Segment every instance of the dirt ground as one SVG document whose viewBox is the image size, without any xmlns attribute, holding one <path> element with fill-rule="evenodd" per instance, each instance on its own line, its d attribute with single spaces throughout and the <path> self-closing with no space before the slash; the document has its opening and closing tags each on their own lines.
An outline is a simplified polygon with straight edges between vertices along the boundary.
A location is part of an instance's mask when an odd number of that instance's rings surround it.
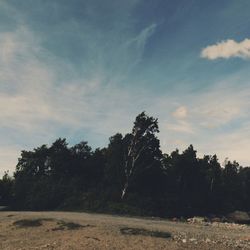
<svg viewBox="0 0 250 250">
<path fill-rule="evenodd" d="M 8 250 L 49 249 L 71 250 L 94 249 L 151 249 L 200 249 L 204 250 L 211 249 L 250 249 L 250 227 L 246 226 L 231 224 L 214 223 L 192 224 L 157 219 L 124 217 L 99 214 L 64 212 L 12 212 L 0 212 L 0 249 Z"/>
</svg>

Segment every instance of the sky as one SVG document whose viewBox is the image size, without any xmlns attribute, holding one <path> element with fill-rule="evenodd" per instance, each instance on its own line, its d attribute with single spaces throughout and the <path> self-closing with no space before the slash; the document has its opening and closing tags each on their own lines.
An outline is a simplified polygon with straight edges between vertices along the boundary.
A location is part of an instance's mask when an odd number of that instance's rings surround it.
<svg viewBox="0 0 250 250">
<path fill-rule="evenodd" d="M 124 134 L 131 131 L 135 117 L 143 111 L 159 120 L 161 148 L 164 153 L 169 153 L 177 148 L 183 150 L 192 144 L 201 157 L 205 154 L 217 154 L 221 163 L 227 158 L 238 161 L 243 166 L 250 166 L 250 13 L 250 0 L 127 0 L 24 0 L 0 0 L 0 176 L 6 170 L 14 171 L 21 150 L 30 150 L 43 144 L 49 145 L 59 137 L 66 138 L 70 146 L 82 141 L 87 141 L 92 148 L 108 146 L 109 137 L 120 131 Z"/>
</svg>

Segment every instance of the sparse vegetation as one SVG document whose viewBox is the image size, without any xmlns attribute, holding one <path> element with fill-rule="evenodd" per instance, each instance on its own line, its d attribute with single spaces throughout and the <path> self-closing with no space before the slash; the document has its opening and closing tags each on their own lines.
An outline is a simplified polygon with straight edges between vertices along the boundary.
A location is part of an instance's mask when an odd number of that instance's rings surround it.
<svg viewBox="0 0 250 250">
<path fill-rule="evenodd" d="M 90 225 L 86 224 L 88 225 L 82 225 L 77 223 L 71 222 L 60 221 L 56 223 L 60 226 L 56 228 L 58 229 L 56 230 L 75 230 L 86 227 L 90 227 Z"/>
<path fill-rule="evenodd" d="M 121 228 L 120 231 L 122 234 L 129 235 L 135 235 L 148 236 L 162 238 L 170 238 L 171 236 L 172 235 L 168 232 L 156 231 L 152 231 L 140 228 L 135 228 L 123 227 L 125 228 Z"/>
<path fill-rule="evenodd" d="M 24 227 L 37 227 L 41 226 L 43 221 L 53 221 L 55 220 L 48 218 L 39 219 L 41 218 L 37 219 L 26 219 L 18 220 L 13 223 L 14 226 L 26 228 Z"/>
<path fill-rule="evenodd" d="M 21 228 L 10 226 L 13 222 L 13 218 L 7 217 L 8 212 L 0 212 L 0 227 L 1 249 L 56 249 L 60 250 L 73 249 L 77 250 L 88 249 L 136 249 L 140 250 L 147 249 L 169 249 L 173 250 L 182 249 L 207 250 L 216 249 L 220 250 L 237 249 L 249 249 L 250 239 L 250 227 L 246 225 L 240 225 L 232 223 L 222 223 L 218 222 L 210 223 L 204 222 L 198 222 L 181 223 L 177 221 L 154 219 L 146 218 L 148 219 L 119 216 L 114 216 L 102 214 L 62 212 L 13 212 L 16 220 L 21 220 L 36 221 L 41 219 L 42 226 L 33 227 L 31 226 Z M 53 219 L 43 221 L 44 216 Z M 73 224 L 73 230 L 67 228 L 72 228 L 72 223 L 76 222 L 77 226 Z"/>
<path fill-rule="evenodd" d="M 15 225 L 15 226 L 24 228 L 27 227 L 38 227 L 42 225 L 42 223 L 41 219 L 22 219 L 24 220 L 19 220 L 14 222 L 13 225 Z"/>
</svg>

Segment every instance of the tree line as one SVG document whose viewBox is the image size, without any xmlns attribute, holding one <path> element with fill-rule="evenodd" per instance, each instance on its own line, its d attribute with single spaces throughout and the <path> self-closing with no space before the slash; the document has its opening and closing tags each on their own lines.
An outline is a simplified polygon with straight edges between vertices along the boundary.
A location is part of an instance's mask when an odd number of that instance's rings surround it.
<svg viewBox="0 0 250 250">
<path fill-rule="evenodd" d="M 6 173 L 0 181 L 0 205 L 7 205 L 12 209 L 35 210 L 50 210 L 54 209 L 77 210 L 159 216 L 164 217 L 202 215 L 214 214 L 218 215 L 227 213 L 236 210 L 250 211 L 250 167 L 243 168 L 235 161 L 231 162 L 227 160 L 223 166 L 219 163 L 217 156 L 206 155 L 202 158 L 198 158 L 197 154 L 192 145 L 182 152 L 177 149 L 170 154 L 164 154 L 160 148 L 160 142 L 156 135 L 159 133 L 158 120 L 142 112 L 136 118 L 131 132 L 124 135 L 118 133 L 110 137 L 108 146 L 93 150 L 85 140 L 70 147 L 65 139 L 58 138 L 51 146 L 43 145 L 31 151 L 23 150 L 17 164 L 12 178 Z"/>
</svg>

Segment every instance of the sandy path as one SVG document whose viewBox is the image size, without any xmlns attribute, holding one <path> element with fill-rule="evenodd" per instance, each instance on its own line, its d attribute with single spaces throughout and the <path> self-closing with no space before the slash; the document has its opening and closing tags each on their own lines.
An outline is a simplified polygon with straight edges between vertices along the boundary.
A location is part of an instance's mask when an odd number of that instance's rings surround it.
<svg viewBox="0 0 250 250">
<path fill-rule="evenodd" d="M 37 249 L 58 249 L 62 250 L 71 249 L 164 249 L 225 249 L 250 249 L 250 227 L 242 226 L 221 224 L 215 225 L 207 225 L 191 224 L 161 220 L 136 218 L 115 216 L 99 214 L 63 212 L 0 212 L 0 249 L 20 250 Z M 171 232 L 172 238 L 158 238 L 149 236 L 133 235 L 124 235 L 119 230 L 124 227 L 137 228 L 167 232 Z M 49 219 L 54 220 L 42 220 L 42 225 L 37 227 L 32 227 L 20 228 L 12 224 L 16 221 L 23 219 Z M 57 225 L 60 221 L 77 223 L 84 226 L 78 229 L 72 230 L 65 229 L 63 230 Z"/>
</svg>

